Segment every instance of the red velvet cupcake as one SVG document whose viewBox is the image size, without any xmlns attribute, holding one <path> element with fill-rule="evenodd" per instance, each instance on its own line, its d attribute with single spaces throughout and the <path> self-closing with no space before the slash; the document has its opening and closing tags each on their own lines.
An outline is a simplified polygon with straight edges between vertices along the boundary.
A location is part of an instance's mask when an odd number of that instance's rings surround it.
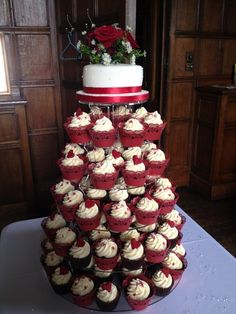
<svg viewBox="0 0 236 314">
<path fill-rule="evenodd" d="M 112 162 L 108 160 L 104 160 L 103 162 L 94 164 L 91 164 L 89 168 L 91 181 L 95 189 L 103 189 L 105 190 L 113 188 L 115 184 L 118 174 L 117 170 L 116 170 L 112 164 Z"/>
<path fill-rule="evenodd" d="M 165 296 L 169 294 L 174 283 L 174 281 L 170 273 L 170 270 L 167 268 L 162 268 L 158 270 L 152 275 L 152 282 L 154 286 L 155 289 L 154 290 L 156 295 L 159 296 Z"/>
<path fill-rule="evenodd" d="M 123 145 L 124 146 L 129 147 L 140 146 L 143 144 L 145 136 L 146 130 L 144 126 L 136 119 L 131 118 L 124 123 L 120 123 L 119 126 L 119 130 L 120 140 Z"/>
<path fill-rule="evenodd" d="M 65 220 L 60 213 L 55 212 L 48 216 L 48 217 L 43 219 L 41 225 L 45 233 L 50 240 L 54 240 L 57 230 L 59 230 L 61 228 L 66 226 L 66 222 Z"/>
<path fill-rule="evenodd" d="M 99 226 L 100 220 L 100 214 L 99 209 L 97 204 L 94 200 L 88 199 L 86 201 L 81 203 L 77 211 L 76 210 L 75 220 L 80 229 L 84 231 L 90 231 L 97 228 Z"/>
<path fill-rule="evenodd" d="M 53 243 L 53 246 L 55 251 L 57 255 L 62 256 L 66 256 L 70 248 L 73 244 L 76 238 L 76 234 L 75 233 L 71 228 L 67 227 L 64 227 L 57 230 L 55 239 Z"/>
<path fill-rule="evenodd" d="M 52 287 L 57 294 L 67 294 L 70 290 L 70 289 L 72 282 L 72 274 L 69 268 L 69 267 L 63 265 L 58 267 L 57 267 L 50 277 L 50 282 L 52 286 Z"/>
<path fill-rule="evenodd" d="M 118 287 L 114 284 L 112 282 L 108 281 L 101 284 L 99 286 L 96 293 L 96 302 L 100 310 L 105 311 L 109 311 L 109 312 L 113 311 L 116 307 L 120 297 L 120 291 Z"/>
<path fill-rule="evenodd" d="M 92 303 L 95 295 L 96 287 L 95 283 L 91 276 L 87 275 L 80 275 L 82 276 L 77 276 L 73 281 L 71 288 L 71 291 L 73 298 L 74 303 L 83 307 L 88 306 Z"/>
<path fill-rule="evenodd" d="M 145 137 L 146 140 L 154 141 L 159 140 L 164 129 L 166 125 L 166 122 L 163 122 L 160 115 L 156 110 L 155 112 L 149 113 L 144 117 L 143 122 L 147 130 Z"/>
<path fill-rule="evenodd" d="M 144 263 L 144 248 L 141 242 L 137 240 L 133 239 L 130 240 L 125 242 L 121 253 L 122 266 L 128 269 L 133 270 L 140 268 Z"/>
<path fill-rule="evenodd" d="M 152 195 L 153 195 L 153 197 L 159 205 L 160 209 L 160 213 L 161 215 L 165 215 L 171 212 L 178 200 L 179 196 L 177 193 L 168 188 L 165 189 L 161 187 L 160 187 L 156 189 L 155 189 Z"/>
<path fill-rule="evenodd" d="M 92 139 L 94 146 L 99 147 L 109 147 L 113 145 L 115 141 L 116 136 L 116 132 L 114 126 L 113 126 L 111 121 L 107 117 L 103 117 L 103 118 L 97 120 L 93 126 L 90 130 L 90 135 Z"/>
<path fill-rule="evenodd" d="M 146 193 L 145 196 L 139 199 L 135 207 L 135 215 L 138 223 L 142 224 L 143 225 L 150 225 L 156 223 L 160 213 L 159 206 L 157 202 L 152 198 L 150 194 Z"/>
<path fill-rule="evenodd" d="M 152 263 L 159 263 L 163 261 L 168 251 L 168 243 L 165 237 L 160 234 L 154 232 L 150 234 L 149 235 L 146 239 L 145 244 L 145 254 L 147 262 Z"/>
<path fill-rule="evenodd" d="M 138 158 L 137 156 L 133 156 L 132 160 L 129 160 L 125 162 L 125 165 L 123 169 L 122 170 L 122 174 L 124 178 L 125 182 L 128 186 L 143 186 L 145 183 L 147 178 L 148 172 L 142 159 Z"/>
<path fill-rule="evenodd" d="M 75 218 L 75 214 L 79 206 L 84 199 L 83 197 L 83 193 L 81 191 L 77 190 L 73 190 L 73 191 L 68 192 L 63 199 L 62 204 L 58 205 L 59 208 L 62 215 L 67 222 L 70 222 L 74 220 Z"/>
<path fill-rule="evenodd" d="M 180 258 L 173 252 L 169 252 L 165 258 L 162 263 L 163 267 L 167 268 L 170 270 L 170 274 L 171 274 L 174 280 L 180 279 L 183 273 L 187 266 L 187 260 L 184 258 Z"/>
<path fill-rule="evenodd" d="M 164 172 L 169 162 L 169 158 L 166 158 L 166 157 L 163 151 L 159 149 L 152 149 L 146 156 L 147 167 L 148 167 L 150 176 L 161 176 Z"/>
<path fill-rule="evenodd" d="M 63 180 L 59 182 L 53 186 L 51 188 L 51 192 L 54 199 L 54 200 L 57 204 L 62 202 L 63 199 L 66 194 L 67 193 L 74 190 L 75 188 L 73 184 L 68 180 L 63 179 Z"/>
<path fill-rule="evenodd" d="M 75 272 L 79 271 L 87 267 L 89 264 L 91 260 L 92 255 L 92 251 L 89 242 L 85 240 L 83 240 L 85 239 L 81 236 L 77 238 L 77 239 L 72 246 L 69 251 L 69 255 L 68 257 L 70 261 L 70 263 L 72 267 Z"/>
<path fill-rule="evenodd" d="M 94 250 L 95 254 L 94 256 L 95 262 L 100 269 L 105 270 L 114 269 L 116 266 L 118 262 L 119 256 L 119 251 L 118 247 L 116 243 L 113 239 L 109 238 L 111 239 L 102 239 L 94 243 Z"/>
<path fill-rule="evenodd" d="M 63 263 L 64 259 L 63 257 L 56 254 L 55 251 L 51 251 L 46 254 L 41 256 L 41 262 L 45 270 L 45 271 L 49 277 L 50 277 L 57 267 L 61 265 Z"/>
</svg>

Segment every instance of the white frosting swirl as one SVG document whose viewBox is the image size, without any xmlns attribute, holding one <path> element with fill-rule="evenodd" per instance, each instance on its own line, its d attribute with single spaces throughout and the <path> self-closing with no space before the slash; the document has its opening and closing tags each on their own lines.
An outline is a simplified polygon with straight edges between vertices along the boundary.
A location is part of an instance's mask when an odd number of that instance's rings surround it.
<svg viewBox="0 0 236 314">
<path fill-rule="evenodd" d="M 98 289 L 97 296 L 97 298 L 106 303 L 112 302 L 117 296 L 118 292 L 117 287 L 113 284 L 111 282 L 111 291 L 108 291 L 104 289 L 100 286 Z"/>
<path fill-rule="evenodd" d="M 81 155 L 85 153 L 85 150 L 79 145 L 75 143 L 68 143 L 68 145 L 67 143 L 63 152 L 65 156 L 69 151 L 71 151 L 72 150 L 75 155 Z"/>
<path fill-rule="evenodd" d="M 153 111 L 155 112 L 149 113 L 144 117 L 144 122 L 148 124 L 155 124 L 159 125 L 163 124 L 163 122 L 161 118 L 161 116 L 157 111 Z"/>
<path fill-rule="evenodd" d="M 173 252 L 182 256 L 185 256 L 186 252 L 186 251 L 183 245 L 181 244 L 177 244 L 170 250 Z"/>
<path fill-rule="evenodd" d="M 70 255 L 74 258 L 81 258 L 79 259 L 87 257 L 90 253 L 91 250 L 90 247 L 89 243 L 86 241 L 84 241 L 84 245 L 80 247 L 80 246 L 77 245 L 77 242 L 74 243 L 72 247 L 71 247 L 69 251 L 69 255 Z"/>
<path fill-rule="evenodd" d="M 171 252 L 169 252 L 168 255 L 167 255 L 162 263 L 163 266 L 173 270 L 178 270 L 183 269 L 183 263 L 180 259 L 175 253 Z"/>
<path fill-rule="evenodd" d="M 111 154 L 113 153 L 111 153 L 107 155 L 106 158 L 107 160 L 111 161 L 113 165 L 118 166 L 122 165 L 124 163 L 124 159 L 120 156 L 121 157 L 116 158 Z"/>
<path fill-rule="evenodd" d="M 100 148 L 96 147 L 92 150 L 87 152 L 87 157 L 90 162 L 100 162 L 104 160 L 105 158 L 105 152 L 103 148 Z"/>
<path fill-rule="evenodd" d="M 165 189 L 161 187 L 158 188 L 154 191 L 153 196 L 158 199 L 165 201 L 167 200 L 170 201 L 168 200 L 173 200 L 175 199 L 175 195 L 172 191 L 171 189 L 167 188 Z"/>
<path fill-rule="evenodd" d="M 130 109 L 124 106 L 118 106 L 114 111 L 114 115 L 117 116 L 125 116 L 130 114 Z"/>
<path fill-rule="evenodd" d="M 167 239 L 172 240 L 177 238 L 178 236 L 178 229 L 175 227 L 171 227 L 168 223 L 164 223 L 158 227 L 158 233 L 159 233 L 166 237 Z"/>
<path fill-rule="evenodd" d="M 80 127 L 89 125 L 91 122 L 90 115 L 84 112 L 78 116 L 77 116 L 75 112 L 74 115 L 71 120 L 71 121 L 68 125 L 68 127 L 72 128 L 76 127 Z"/>
<path fill-rule="evenodd" d="M 132 115 L 133 118 L 139 119 L 143 119 L 148 113 L 148 111 L 143 107 L 141 107 L 137 109 L 136 110 Z"/>
<path fill-rule="evenodd" d="M 63 257 L 60 256 L 55 253 L 55 251 L 52 251 L 48 253 L 45 258 L 44 261 L 47 266 L 54 267 L 58 265 L 63 262 Z"/>
<path fill-rule="evenodd" d="M 56 235 L 55 241 L 56 243 L 67 244 L 73 243 L 76 237 L 76 234 L 71 229 L 67 227 L 64 227 L 57 230 Z"/>
<path fill-rule="evenodd" d="M 141 195 L 145 193 L 145 186 L 136 187 L 128 186 L 128 193 L 132 195 Z"/>
<path fill-rule="evenodd" d="M 55 284 L 59 285 L 63 285 L 68 283 L 72 277 L 72 275 L 70 271 L 69 272 L 65 274 L 61 274 L 60 271 L 60 267 L 58 267 L 58 269 L 57 267 L 52 275 L 52 280 Z"/>
<path fill-rule="evenodd" d="M 144 197 L 140 199 L 136 206 L 139 210 L 146 211 L 151 212 L 149 211 L 154 211 L 158 210 L 159 206 L 157 202 L 153 199 L 150 199 L 146 197 Z"/>
<path fill-rule="evenodd" d="M 49 229 L 57 229 L 65 226 L 66 225 L 66 221 L 65 220 L 60 214 L 56 213 L 57 214 L 47 217 L 46 221 L 46 225 L 45 226 Z"/>
<path fill-rule="evenodd" d="M 65 194 L 75 189 L 75 187 L 71 184 L 72 183 L 68 180 L 63 179 L 63 180 L 56 184 L 54 190 L 55 193 L 58 194 Z"/>
<path fill-rule="evenodd" d="M 111 207 L 110 215 L 115 218 L 129 218 L 131 216 L 131 212 L 127 205 L 125 201 L 120 201 L 120 202 L 113 204 Z"/>
<path fill-rule="evenodd" d="M 73 190 L 75 191 L 71 191 L 67 193 L 63 199 L 63 204 L 67 206 L 72 206 L 78 204 L 80 204 L 83 200 L 84 199 L 83 196 L 82 192 L 78 190 Z"/>
<path fill-rule="evenodd" d="M 139 164 L 134 164 L 134 161 L 133 160 L 129 160 L 125 162 L 125 168 L 127 171 L 131 171 L 136 172 L 145 171 L 145 166 L 143 162 Z"/>
<path fill-rule="evenodd" d="M 88 218 L 92 218 L 96 216 L 98 214 L 99 210 L 97 204 L 95 204 L 91 207 L 88 208 L 86 205 L 86 202 L 82 202 L 79 207 L 77 211 L 76 210 L 76 215 L 80 218 L 84 219 Z"/>
<path fill-rule="evenodd" d="M 101 225 L 98 226 L 98 227 L 90 232 L 90 237 L 92 240 L 93 241 L 99 240 L 100 239 L 109 238 L 111 237 L 111 233 L 110 232 L 105 226 Z"/>
<path fill-rule="evenodd" d="M 173 208 L 171 212 L 166 214 L 165 216 L 164 214 L 164 218 L 167 220 L 169 220 L 173 222 L 177 225 L 180 225 L 182 223 L 182 219 L 178 211 L 174 209 Z"/>
<path fill-rule="evenodd" d="M 128 241 L 132 239 L 139 240 L 140 236 L 140 234 L 136 229 L 130 228 L 128 230 L 121 233 L 120 236 L 120 240 L 124 242 Z"/>
<path fill-rule="evenodd" d="M 158 187 L 162 187 L 164 189 L 168 188 L 172 188 L 172 184 L 168 178 L 167 178 L 160 177 L 156 179 L 155 182 L 155 186 Z"/>
<path fill-rule="evenodd" d="M 101 239 L 97 244 L 95 248 L 96 255 L 99 257 L 111 258 L 117 255 L 118 251 L 118 247 L 116 243 L 111 239 Z"/>
<path fill-rule="evenodd" d="M 152 150 L 153 149 L 157 149 L 157 145 L 155 143 L 149 142 L 145 142 L 141 147 L 142 152 L 148 152 Z"/>
<path fill-rule="evenodd" d="M 78 156 L 80 155 L 75 155 L 72 157 L 68 157 L 68 154 L 67 154 L 64 159 L 61 160 L 61 164 L 64 166 L 76 166 L 83 165 L 84 163 L 84 161 Z"/>
<path fill-rule="evenodd" d="M 122 256 L 127 259 L 132 260 L 136 260 L 142 258 L 142 257 L 144 253 L 144 249 L 142 243 L 139 247 L 135 248 L 132 248 L 131 241 L 132 240 L 128 241 L 127 241 L 124 246 L 122 252 Z"/>
<path fill-rule="evenodd" d="M 93 125 L 93 130 L 97 132 L 105 131 L 109 131 L 114 129 L 113 125 L 112 124 L 111 120 L 104 116 L 100 119 L 96 120 L 96 122 L 94 126 Z"/>
<path fill-rule="evenodd" d="M 107 194 L 106 190 L 92 188 L 88 188 L 87 193 L 87 197 L 93 199 L 99 199 L 104 198 Z"/>
<path fill-rule="evenodd" d="M 169 288 L 172 284 L 173 280 L 171 275 L 169 273 L 167 277 L 161 270 L 159 270 L 155 272 L 152 277 L 152 281 L 156 287 L 160 288 L 165 289 Z"/>
<path fill-rule="evenodd" d="M 109 191 L 109 196 L 112 201 L 116 202 L 123 201 L 127 199 L 129 195 L 128 194 L 127 189 L 120 189 L 117 185 Z"/>
<path fill-rule="evenodd" d="M 133 146 L 135 147 L 130 147 L 123 151 L 122 155 L 125 160 L 131 160 L 135 155 L 139 157 L 140 158 L 142 154 L 141 148 L 137 146 Z"/>
<path fill-rule="evenodd" d="M 136 300 L 144 300 L 148 298 L 150 294 L 150 287 L 147 282 L 138 278 L 135 278 L 131 280 L 127 288 L 127 293 L 130 298 Z"/>
<path fill-rule="evenodd" d="M 95 263 L 94 270 L 94 275 L 97 277 L 102 278 L 106 278 L 110 276 L 112 274 L 113 270 L 114 269 L 106 270 L 107 271 L 100 269 Z"/>
<path fill-rule="evenodd" d="M 128 131 L 141 131 L 145 128 L 144 127 L 140 122 L 139 120 L 131 118 L 132 119 L 127 120 L 124 124 L 123 129 L 127 130 Z"/>
<path fill-rule="evenodd" d="M 143 272 L 143 268 L 142 266 L 139 268 L 134 270 L 130 270 L 124 267 L 123 269 L 122 267 L 122 273 L 126 276 L 136 276 L 142 273 Z"/>
<path fill-rule="evenodd" d="M 74 295 L 76 295 L 83 296 L 91 292 L 94 288 L 94 283 L 92 279 L 84 275 L 80 277 L 75 279 L 72 285 L 71 290 Z"/>
<path fill-rule="evenodd" d="M 159 252 L 165 250 L 167 247 L 167 240 L 160 234 L 156 233 L 152 233 L 147 237 L 146 242 L 146 247 L 147 249 Z"/>
<path fill-rule="evenodd" d="M 156 227 L 156 223 L 149 225 L 144 225 L 137 222 L 135 222 L 135 225 L 138 230 L 138 231 L 143 232 L 150 232 L 154 231 Z"/>
<path fill-rule="evenodd" d="M 146 160 L 153 161 L 164 161 L 165 159 L 165 155 L 163 151 L 159 149 L 152 149 L 148 154 L 146 158 L 148 159 Z"/>
<path fill-rule="evenodd" d="M 108 174 L 116 172 L 116 171 L 111 161 L 107 160 L 102 161 L 104 162 L 98 163 L 97 163 L 93 169 L 93 172 L 96 174 L 105 174 L 109 173 Z"/>
</svg>

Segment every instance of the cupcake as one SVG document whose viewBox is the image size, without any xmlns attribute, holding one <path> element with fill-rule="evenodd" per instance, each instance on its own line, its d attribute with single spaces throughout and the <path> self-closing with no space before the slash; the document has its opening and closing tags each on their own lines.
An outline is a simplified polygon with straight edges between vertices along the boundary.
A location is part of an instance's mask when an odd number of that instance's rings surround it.
<svg viewBox="0 0 236 314">
<path fill-rule="evenodd" d="M 110 238 L 111 236 L 111 234 L 109 230 L 103 225 L 99 225 L 98 227 L 90 232 L 89 238 L 93 241 L 95 241 L 106 238 Z"/>
<path fill-rule="evenodd" d="M 136 187 L 132 186 L 128 186 L 127 188 L 128 192 L 131 196 L 135 196 L 139 195 L 139 196 L 144 194 L 146 190 L 145 187 L 145 186 Z"/>
<path fill-rule="evenodd" d="M 179 279 L 182 275 L 187 266 L 187 262 L 185 258 L 180 259 L 174 252 L 169 252 L 165 258 L 162 263 L 162 266 L 169 269 L 171 274 L 173 278 L 173 280 L 175 280 Z"/>
<path fill-rule="evenodd" d="M 106 215 L 108 225 L 111 230 L 111 231 L 118 232 L 122 232 L 128 230 L 129 227 L 132 222 L 132 215 L 131 211 L 124 200 L 119 202 L 105 205 L 104 207 L 104 211 Z"/>
<path fill-rule="evenodd" d="M 169 179 L 164 177 L 159 177 L 155 179 L 154 184 L 156 188 L 163 187 L 161 188 L 166 189 L 168 188 L 173 190 L 171 191 L 175 190 L 175 187 Z"/>
<path fill-rule="evenodd" d="M 100 119 L 98 119 L 90 130 L 90 133 L 94 146 L 99 147 L 109 147 L 113 145 L 115 141 L 116 132 L 114 127 L 111 121 L 105 116 Z"/>
<path fill-rule="evenodd" d="M 130 240 L 134 239 L 138 241 L 140 238 L 140 234 L 135 228 L 129 227 L 129 229 L 128 230 L 121 233 L 119 237 L 122 242 L 130 241 Z"/>
<path fill-rule="evenodd" d="M 78 190 L 72 190 L 65 195 L 63 199 L 62 204 L 58 205 L 60 209 L 60 211 L 65 220 L 69 222 L 74 220 L 76 211 L 83 200 L 84 200 L 82 192 Z"/>
<path fill-rule="evenodd" d="M 124 122 L 128 120 L 131 116 L 131 112 L 130 108 L 127 107 L 123 105 L 119 105 L 121 106 L 117 106 L 114 111 L 113 122 L 114 120 L 114 125 L 118 126 L 117 125 L 121 122 Z"/>
<path fill-rule="evenodd" d="M 150 304 L 150 300 L 153 294 L 153 290 L 150 286 L 147 279 L 141 279 L 142 277 L 140 276 L 141 278 L 136 277 L 127 279 L 128 283 L 128 284 L 125 289 L 125 290 L 127 301 L 133 310 L 143 310 Z"/>
<path fill-rule="evenodd" d="M 145 135 L 145 139 L 147 140 L 154 141 L 159 140 L 164 129 L 166 125 L 166 122 L 163 122 L 160 115 L 157 111 L 153 111 L 155 112 L 149 113 L 144 117 L 143 122 L 147 129 L 147 131 Z"/>
<path fill-rule="evenodd" d="M 109 192 L 109 197 L 111 201 L 116 202 L 123 201 L 127 200 L 129 196 L 126 186 L 123 185 L 118 183 L 119 184 L 115 184 L 115 185 Z"/>
<path fill-rule="evenodd" d="M 121 142 L 124 146 L 128 147 L 141 146 L 143 143 L 146 130 L 142 123 L 139 122 L 139 120 L 131 118 L 124 123 L 120 123 L 119 126 L 119 133 Z"/>
<path fill-rule="evenodd" d="M 90 231 L 98 227 L 98 226 L 100 222 L 100 214 L 98 206 L 94 200 L 88 199 L 87 200 L 81 203 L 77 211 L 76 210 L 75 219 L 77 224 L 81 230 L 86 231 Z"/>
<path fill-rule="evenodd" d="M 121 258 L 123 267 L 127 268 L 131 270 L 137 269 L 141 267 L 143 265 L 144 261 L 144 248 L 141 242 L 134 239 L 130 239 L 132 240 L 125 242 L 121 253 Z"/>
<path fill-rule="evenodd" d="M 181 230 L 186 221 L 186 218 L 177 211 L 178 210 L 172 209 L 171 212 L 168 213 L 162 216 L 162 220 L 170 223 L 169 224 L 173 223 L 172 224 L 172 226 L 176 227 L 179 231 Z"/>
<path fill-rule="evenodd" d="M 91 165 L 90 169 L 90 173 L 91 181 L 94 187 L 98 189 L 106 189 L 104 190 L 110 189 L 114 186 L 118 175 L 117 171 L 112 164 L 112 162 L 108 160 L 104 160 L 103 162 Z"/>
<path fill-rule="evenodd" d="M 171 252 L 175 253 L 179 258 L 182 258 L 186 256 L 186 251 L 183 245 L 180 243 L 181 244 L 176 244 L 175 246 L 171 248 Z"/>
<path fill-rule="evenodd" d="M 164 189 L 161 187 L 154 189 L 153 195 L 154 199 L 158 202 L 160 209 L 160 213 L 161 215 L 165 215 L 168 213 L 170 213 L 177 202 L 179 197 L 177 193 L 174 192 L 169 188 Z"/>
<path fill-rule="evenodd" d="M 137 156 L 133 156 L 132 160 L 129 160 L 125 162 L 125 165 L 123 169 L 122 170 L 122 174 L 124 178 L 125 182 L 128 186 L 142 186 L 145 184 L 146 180 L 146 176 L 148 175 L 148 171 L 147 171 L 144 163 L 142 159 L 138 158 Z"/>
<path fill-rule="evenodd" d="M 145 254 L 147 262 L 152 263 L 159 263 L 163 261 L 167 253 L 168 249 L 168 244 L 166 238 L 160 234 L 156 233 L 157 232 L 153 232 L 146 238 L 145 245 Z"/>
<path fill-rule="evenodd" d="M 44 253 L 47 254 L 48 252 L 53 251 L 53 247 L 52 242 L 50 239 L 46 238 L 41 242 L 41 247 Z"/>
<path fill-rule="evenodd" d="M 113 147 L 110 147 L 106 148 L 106 153 L 109 154 L 111 153 L 114 148 L 115 150 L 120 152 L 123 153 L 124 149 L 124 148 L 120 140 L 118 140 L 120 139 L 116 140 L 112 146 Z"/>
<path fill-rule="evenodd" d="M 159 234 L 163 235 L 168 241 L 169 239 L 170 245 L 171 247 L 175 246 L 179 238 L 179 232 L 177 228 L 173 226 L 170 226 L 170 224 L 166 222 L 159 226 L 157 230 Z"/>
<path fill-rule="evenodd" d="M 89 130 L 91 127 L 91 122 L 90 115 L 84 112 L 82 112 L 78 110 L 78 111 L 74 113 L 74 116 L 69 118 L 64 124 L 65 129 L 72 143 L 83 144 L 90 142 L 91 138 L 90 140 Z"/>
<path fill-rule="evenodd" d="M 56 254 L 55 251 L 51 251 L 46 254 L 41 256 L 41 261 L 46 273 L 50 277 L 57 267 L 63 263 L 64 259 L 63 257 Z"/>
<path fill-rule="evenodd" d="M 63 153 L 64 157 L 68 152 L 72 150 L 75 155 L 81 155 L 81 156 L 85 154 L 85 150 L 79 145 L 75 143 L 67 143 L 64 149 Z"/>
<path fill-rule="evenodd" d="M 52 240 L 54 239 L 57 231 L 59 229 L 66 226 L 66 222 L 65 220 L 60 213 L 54 212 L 48 217 L 43 219 L 41 224 L 44 231 L 48 238 Z"/>
<path fill-rule="evenodd" d="M 143 107 L 139 107 L 141 108 L 136 109 L 134 113 L 132 114 L 132 118 L 139 119 L 137 120 L 143 121 L 143 120 L 148 113 L 148 111 Z"/>
<path fill-rule="evenodd" d="M 151 150 L 156 149 L 158 148 L 156 144 L 151 142 L 146 141 L 142 144 L 141 149 L 142 153 L 146 155 L 147 155 L 147 152 L 148 154 Z"/>
<path fill-rule="evenodd" d="M 74 271 L 77 271 L 87 267 L 89 264 L 91 260 L 92 253 L 91 251 L 90 244 L 80 236 L 77 239 L 72 246 L 69 251 L 69 259 Z"/>
<path fill-rule="evenodd" d="M 167 268 L 163 268 L 158 270 L 152 275 L 152 283 L 154 284 L 155 290 L 155 294 L 158 296 L 164 296 L 169 294 L 174 283 L 174 281 L 170 273 L 170 270 Z"/>
<path fill-rule="evenodd" d="M 139 268 L 134 270 L 130 270 L 124 267 L 122 269 L 122 275 L 125 277 L 129 276 L 131 277 L 135 277 L 142 274 L 144 271 L 144 267 L 142 266 Z"/>
<path fill-rule="evenodd" d="M 95 277 L 97 277 L 100 282 L 103 281 L 107 281 L 112 279 L 113 273 L 113 269 L 111 269 L 105 270 L 107 271 L 100 269 L 95 263 L 94 268 L 94 273 Z"/>
<path fill-rule="evenodd" d="M 118 150 L 113 149 L 111 153 L 106 156 L 106 160 L 107 160 L 111 161 L 112 165 L 118 170 L 122 168 L 124 164 L 124 159 L 120 156 L 122 155 L 121 152 L 117 151 Z"/>
<path fill-rule="evenodd" d="M 57 267 L 51 276 L 50 281 L 52 286 L 54 290 L 57 294 L 65 294 L 69 292 L 71 286 L 72 280 L 72 274 L 70 270 L 67 266 L 62 265 L 62 266 Z"/>
<path fill-rule="evenodd" d="M 91 106 L 90 109 L 90 117 L 92 121 L 92 122 L 96 122 L 96 120 L 100 119 L 105 116 L 106 116 L 106 113 L 102 110 L 103 109 L 97 106 Z"/>
<path fill-rule="evenodd" d="M 99 240 L 94 244 L 94 250 L 95 254 L 94 256 L 95 262 L 100 269 L 105 270 L 114 269 L 116 266 L 118 262 L 119 256 L 119 250 L 117 245 L 115 241 L 112 238 L 106 239 L 107 238 Z"/>
<path fill-rule="evenodd" d="M 51 192 L 56 203 L 60 203 L 63 199 L 66 193 L 67 193 L 74 190 L 75 188 L 73 184 L 68 180 L 63 179 L 63 180 L 58 183 L 55 185 L 51 187 Z"/>
<path fill-rule="evenodd" d="M 136 205 L 135 211 L 135 215 L 138 223 L 145 225 L 150 225 L 156 223 L 160 212 L 158 203 L 148 194 L 145 195 L 145 196 L 140 199 Z"/>
<path fill-rule="evenodd" d="M 102 189 L 98 189 L 91 187 L 89 187 L 86 192 L 87 197 L 94 200 L 100 200 L 104 199 L 107 195 L 107 194 L 106 190 Z"/>
<path fill-rule="evenodd" d="M 167 159 L 163 151 L 159 149 L 153 149 L 146 155 L 146 159 L 149 171 L 149 175 L 157 176 L 161 176 L 165 170 L 167 165 L 169 161 L 168 157 Z"/>
<path fill-rule="evenodd" d="M 99 147 L 94 147 L 93 149 L 87 152 L 87 157 L 89 161 L 89 162 L 93 163 L 94 162 L 102 162 L 105 158 L 105 152 L 103 148 Z"/>
<path fill-rule="evenodd" d="M 157 223 L 149 224 L 150 225 L 145 225 L 141 224 L 136 221 L 135 224 L 135 228 L 140 232 L 144 233 L 148 233 L 152 232 L 156 229 L 157 225 Z"/>
<path fill-rule="evenodd" d="M 83 276 L 78 276 L 74 279 L 71 287 L 71 291 L 73 298 L 74 303 L 83 307 L 85 306 L 89 306 L 93 301 L 93 300 L 95 293 L 95 284 L 93 280 L 90 276 L 86 275 L 81 275 Z"/>
<path fill-rule="evenodd" d="M 73 244 L 76 238 L 76 234 L 75 233 L 71 228 L 67 227 L 64 227 L 57 230 L 55 239 L 53 243 L 54 251 L 55 249 L 56 254 L 64 257 L 65 256 L 66 256 L 70 248 Z"/>
<path fill-rule="evenodd" d="M 136 146 L 132 147 L 130 147 L 123 151 L 122 156 L 125 160 L 132 160 L 133 156 L 136 156 L 140 158 L 142 157 L 142 152 L 140 147 Z"/>
<path fill-rule="evenodd" d="M 111 282 L 110 281 L 100 284 L 97 290 L 96 297 L 96 302 L 100 310 L 105 311 L 113 311 L 116 307 L 120 297 L 120 292 L 117 286 Z"/>
<path fill-rule="evenodd" d="M 84 174 L 85 170 L 85 166 L 86 166 L 84 161 L 79 155 L 75 155 L 71 149 L 65 156 L 65 157 L 58 160 L 58 165 L 62 173 L 64 179 L 66 179 L 77 183 L 80 181 Z"/>
</svg>

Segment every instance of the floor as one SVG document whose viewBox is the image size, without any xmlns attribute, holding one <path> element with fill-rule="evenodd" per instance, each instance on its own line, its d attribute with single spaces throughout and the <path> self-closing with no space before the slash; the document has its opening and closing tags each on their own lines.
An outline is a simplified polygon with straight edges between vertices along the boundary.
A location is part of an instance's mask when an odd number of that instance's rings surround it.
<svg viewBox="0 0 236 314">
<path fill-rule="evenodd" d="M 203 197 L 197 193 L 192 191 L 188 188 L 178 188 L 177 191 L 180 196 L 178 203 L 178 205 L 198 223 L 220 243 L 233 255 L 236 257 L 236 197 L 234 198 L 216 201 L 210 201 Z M 26 213 L 25 214 L 9 215 L 7 219 L 0 215 L 0 231 L 6 225 L 12 222 L 19 220 L 33 218 L 34 216 Z"/>
</svg>

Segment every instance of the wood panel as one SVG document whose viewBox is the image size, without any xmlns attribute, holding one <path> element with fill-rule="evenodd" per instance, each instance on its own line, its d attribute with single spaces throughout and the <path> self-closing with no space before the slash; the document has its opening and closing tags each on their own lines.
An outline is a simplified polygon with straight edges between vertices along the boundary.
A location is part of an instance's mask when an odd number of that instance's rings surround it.
<svg viewBox="0 0 236 314">
<path fill-rule="evenodd" d="M 224 138 L 222 146 L 222 152 L 220 164 L 221 164 L 219 175 L 220 175 L 222 180 L 225 181 L 236 181 L 236 144 L 235 146 L 236 140 L 236 125 L 235 123 L 234 127 L 225 127 L 224 132 L 223 138 Z"/>
<path fill-rule="evenodd" d="M 195 64 L 198 64 L 198 74 L 201 76 L 213 76 L 219 74 L 220 74 L 220 52 L 221 54 L 220 45 L 220 41 L 216 39 L 207 39 L 203 38 L 200 42 L 199 52 L 199 56 L 198 60 L 202 60 L 199 62 Z"/>
<path fill-rule="evenodd" d="M 223 49 L 222 74 L 223 75 L 228 75 L 233 73 L 233 69 L 234 65 L 236 62 L 236 43 L 235 39 L 226 39 L 222 40 Z M 232 80 L 232 75 L 231 78 Z"/>
<path fill-rule="evenodd" d="M 226 33 L 236 33 L 236 21 L 235 17 L 236 7 L 236 1 L 234 0 L 227 0 L 225 1 L 224 16 L 224 26 L 223 31 Z"/>
<path fill-rule="evenodd" d="M 8 1 L 6 0 L 1 0 L 0 3 L 0 12 L 2 12 L 2 14 L 0 14 L 0 26 L 8 26 L 10 23 L 9 8 Z"/>
<path fill-rule="evenodd" d="M 2 110 L 1 112 L 0 110 L 0 126 L 1 124 L 0 133 L 0 142 L 4 142 L 13 141 L 19 140 L 19 127 L 18 118 L 15 112 L 13 111 L 5 110 L 7 111 Z"/>
<path fill-rule="evenodd" d="M 193 77 L 193 71 L 187 71 L 186 68 L 186 53 L 190 52 L 194 54 L 195 46 L 195 44 L 194 39 L 190 38 L 176 38 L 175 43 L 174 59 L 171 65 L 173 68 L 174 76 L 175 78 L 182 77 Z"/>
<path fill-rule="evenodd" d="M 200 30 L 203 32 L 219 32 L 221 31 L 222 23 L 223 5 L 223 1 L 221 0 L 215 0 L 213 1 L 200 1 L 200 13 L 201 17 L 200 24 Z"/>
<path fill-rule="evenodd" d="M 175 8 L 176 20 L 176 31 L 185 32 L 192 32 L 196 31 L 197 23 L 197 17 L 196 13 L 198 9 L 198 1 L 196 0 L 190 0 L 192 1 L 186 0 L 179 0 L 181 1 L 177 1 L 176 10 Z"/>
<path fill-rule="evenodd" d="M 174 84 L 173 83 L 172 92 L 172 103 L 173 105 L 170 110 L 171 110 L 171 115 L 172 119 L 190 119 L 191 117 L 192 106 L 193 88 L 193 83 L 191 82 L 178 82 Z"/>
</svg>

